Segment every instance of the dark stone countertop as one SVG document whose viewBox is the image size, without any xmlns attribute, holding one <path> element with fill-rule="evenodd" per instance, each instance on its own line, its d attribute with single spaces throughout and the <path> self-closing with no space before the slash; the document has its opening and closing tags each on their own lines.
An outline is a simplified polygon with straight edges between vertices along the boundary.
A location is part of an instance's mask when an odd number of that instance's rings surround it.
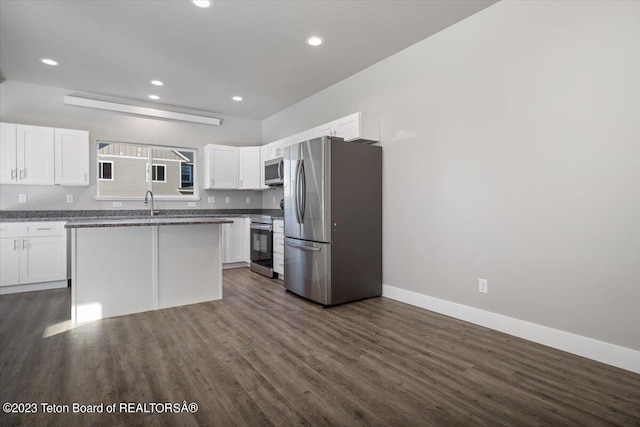
<svg viewBox="0 0 640 427">
<path fill-rule="evenodd" d="M 87 221 L 141 219 L 149 218 L 149 210 L 38 210 L 34 211 L 8 210 L 0 211 L 0 222 L 56 221 Z M 154 217 L 158 219 L 195 218 L 246 217 L 253 215 L 269 215 L 276 219 L 282 219 L 283 211 L 279 209 L 166 209 L 161 211 Z"/>
<path fill-rule="evenodd" d="M 193 217 L 189 218 L 157 217 L 152 218 L 148 217 L 144 218 L 133 219 L 127 218 L 91 220 L 77 220 L 67 221 L 65 228 L 93 228 L 116 227 L 151 226 L 186 225 L 213 224 L 224 224 L 233 222 L 219 217 Z"/>
</svg>

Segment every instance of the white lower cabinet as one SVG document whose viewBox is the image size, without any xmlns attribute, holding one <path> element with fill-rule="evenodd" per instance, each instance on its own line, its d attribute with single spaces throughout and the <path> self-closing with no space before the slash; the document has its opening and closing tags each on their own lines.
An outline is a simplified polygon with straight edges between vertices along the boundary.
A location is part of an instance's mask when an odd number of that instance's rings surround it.
<svg viewBox="0 0 640 427">
<path fill-rule="evenodd" d="M 284 249 L 283 220 L 273 220 L 273 268 L 274 272 L 278 274 L 280 278 L 284 278 Z"/>
<path fill-rule="evenodd" d="M 249 263 L 249 218 L 240 217 L 226 218 L 234 222 L 231 224 L 223 224 L 222 228 L 223 250 L 223 255 L 222 264 Z"/>
<path fill-rule="evenodd" d="M 63 222 L 56 222 L 30 223 L 4 223 L 0 225 L 0 294 L 46 289 L 66 286 L 67 274 L 67 243 L 66 232 Z"/>
</svg>

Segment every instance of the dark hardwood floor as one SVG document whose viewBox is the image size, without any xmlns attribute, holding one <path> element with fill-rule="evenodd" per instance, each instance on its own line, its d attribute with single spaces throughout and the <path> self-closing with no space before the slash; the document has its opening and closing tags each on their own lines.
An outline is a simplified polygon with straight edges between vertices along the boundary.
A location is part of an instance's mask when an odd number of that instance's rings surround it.
<svg viewBox="0 0 640 427">
<path fill-rule="evenodd" d="M 38 414 L 0 414 L 0 425 L 192 425 L 215 426 L 291 425 L 330 426 L 546 425 L 559 426 L 640 425 L 640 375 L 598 363 L 388 299 L 378 298 L 326 309 L 285 292 L 280 281 L 267 279 L 242 268 L 224 271 L 224 300 L 107 319 L 69 328 L 70 296 L 68 289 L 0 296 L 0 402 L 37 402 Z M 116 403 L 116 414 L 43 414 L 41 402 L 68 405 L 71 412 L 73 403 L 106 405 Z M 176 403 L 196 402 L 199 410 L 193 413 L 120 413 L 120 402 L 148 404 L 134 409 L 151 411 L 151 403 Z"/>
</svg>

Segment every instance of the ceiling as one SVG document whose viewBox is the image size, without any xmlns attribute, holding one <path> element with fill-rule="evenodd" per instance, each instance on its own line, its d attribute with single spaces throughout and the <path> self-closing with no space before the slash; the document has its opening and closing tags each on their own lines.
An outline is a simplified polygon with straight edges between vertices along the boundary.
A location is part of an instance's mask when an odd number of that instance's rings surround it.
<svg viewBox="0 0 640 427">
<path fill-rule="evenodd" d="M 152 102 L 160 108 L 187 109 L 257 119 L 264 119 L 353 74 L 493 4 L 494 0 L 396 1 L 214 1 L 212 7 L 205 9 L 197 8 L 188 0 L 144 1 L 59 0 L 45 1 L 0 0 L 0 73 L 4 79 L 68 89 L 81 93 L 114 97 L 142 106 Z M 326 41 L 321 47 L 310 47 L 304 42 L 310 35 L 319 35 Z M 60 63 L 54 67 L 42 64 L 39 58 L 52 58 Z M 163 81 L 165 86 L 156 87 L 149 84 L 154 78 Z M 157 94 L 161 99 L 150 102 L 148 94 Z M 238 94 L 245 99 L 238 103 L 230 98 Z"/>
</svg>

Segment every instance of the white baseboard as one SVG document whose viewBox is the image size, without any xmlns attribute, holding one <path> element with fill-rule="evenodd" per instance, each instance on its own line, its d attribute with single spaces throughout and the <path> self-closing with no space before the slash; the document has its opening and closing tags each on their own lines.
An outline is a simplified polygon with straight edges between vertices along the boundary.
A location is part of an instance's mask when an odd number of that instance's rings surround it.
<svg viewBox="0 0 640 427">
<path fill-rule="evenodd" d="M 238 262 L 236 263 L 230 263 L 222 264 L 222 269 L 229 269 L 240 268 L 249 267 L 249 263 L 245 262 Z"/>
<path fill-rule="evenodd" d="M 640 351 L 635 350 L 555 329 L 529 322 L 452 302 L 387 285 L 383 285 L 383 296 L 395 300 L 452 317 L 528 340 L 610 365 L 640 374 Z"/>
<path fill-rule="evenodd" d="M 65 278 L 65 280 L 49 282 L 38 283 L 0 287 L 0 295 L 34 291 L 54 289 L 60 288 L 64 288 L 68 286 L 68 282 Z"/>
</svg>

